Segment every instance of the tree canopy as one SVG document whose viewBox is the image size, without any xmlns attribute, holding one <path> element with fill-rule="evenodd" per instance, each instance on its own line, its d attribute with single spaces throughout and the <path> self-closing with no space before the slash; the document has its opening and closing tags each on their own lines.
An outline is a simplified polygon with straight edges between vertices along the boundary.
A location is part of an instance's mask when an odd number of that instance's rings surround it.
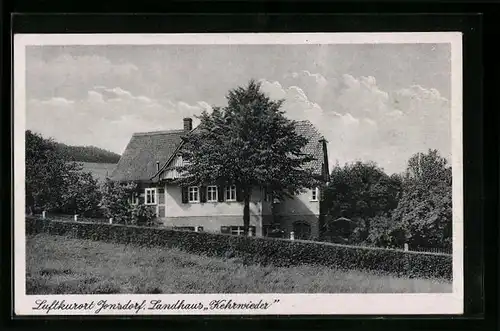
<svg viewBox="0 0 500 331">
<path fill-rule="evenodd" d="M 97 183 L 89 173 L 81 172 L 82 168 L 77 163 L 68 161 L 55 142 L 51 139 L 45 139 L 40 135 L 27 130 L 25 134 L 25 188 L 26 206 L 29 213 L 39 212 L 43 210 L 60 211 L 69 211 L 73 213 L 85 213 L 95 211 L 98 207 L 100 196 Z"/>
<path fill-rule="evenodd" d="M 428 152 L 415 154 L 408 162 L 408 166 L 404 175 L 403 188 L 403 194 L 396 209 L 392 215 L 393 228 L 404 234 L 405 241 L 416 247 L 438 247 L 451 248 L 452 214 L 452 171 L 444 157 L 440 156 L 437 150 L 429 150 Z"/>
<path fill-rule="evenodd" d="M 212 113 L 202 112 L 199 127 L 184 138 L 184 146 L 181 152 L 185 164 L 179 170 L 186 176 L 178 181 L 182 185 L 206 183 L 217 183 L 221 185 L 236 185 L 242 192 L 244 204 L 243 223 L 246 233 L 249 225 L 249 201 L 253 187 L 261 187 L 278 197 L 290 196 L 317 185 L 318 181 L 312 169 L 307 168 L 307 163 L 313 160 L 312 156 L 303 152 L 303 147 L 308 143 L 307 139 L 296 132 L 296 122 L 286 118 L 281 107 L 283 100 L 272 100 L 260 90 L 260 84 L 252 80 L 244 87 L 238 87 L 229 91 L 227 98 L 228 104 L 224 107 L 214 107 Z"/>
<path fill-rule="evenodd" d="M 365 240 L 371 229 L 370 219 L 390 212 L 397 206 L 402 184 L 399 176 L 389 176 L 373 162 L 356 162 L 342 166 L 335 165 L 331 173 L 329 185 L 325 188 L 325 201 L 328 216 L 329 215 L 330 223 L 336 219 L 342 217 L 348 218 L 357 224 L 358 231 L 361 231 L 359 240 Z M 335 226 L 328 224 L 331 228 Z"/>
<path fill-rule="evenodd" d="M 93 146 L 72 146 L 61 143 L 56 143 L 57 147 L 67 160 L 71 161 L 80 162 L 103 163 L 118 163 L 121 156 L 117 154 L 110 151 Z"/>
<path fill-rule="evenodd" d="M 402 247 L 406 243 L 415 248 L 450 248 L 452 239 L 452 172 L 445 158 L 439 155 L 438 150 L 428 150 L 428 153 L 417 153 L 408 160 L 407 169 L 400 175 L 388 175 L 373 162 L 359 162 L 348 164 L 343 167 L 335 166 L 331 174 L 331 180 L 325 191 L 325 203 L 330 222 L 326 224 L 335 234 L 341 224 L 333 221 L 340 217 L 346 217 L 358 225 L 351 232 L 343 231 L 342 242 L 365 244 L 386 247 Z"/>
</svg>

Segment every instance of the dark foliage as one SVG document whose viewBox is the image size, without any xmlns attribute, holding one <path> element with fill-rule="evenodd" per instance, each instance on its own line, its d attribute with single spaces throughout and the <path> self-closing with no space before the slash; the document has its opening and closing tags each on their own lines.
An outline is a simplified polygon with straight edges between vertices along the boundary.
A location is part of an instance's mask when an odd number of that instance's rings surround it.
<svg viewBox="0 0 500 331">
<path fill-rule="evenodd" d="M 67 145 L 63 143 L 55 143 L 58 149 L 67 161 L 81 162 L 104 163 L 119 163 L 120 155 L 107 150 L 103 149 L 93 146 L 73 146 Z"/>
<path fill-rule="evenodd" d="M 48 233 L 54 235 L 64 235 L 76 238 L 150 247 L 157 246 L 163 247 L 178 248 L 191 253 L 223 257 L 229 252 L 247 263 L 282 266 L 288 266 L 302 264 L 318 264 L 343 269 L 372 270 L 384 273 L 409 277 L 432 277 L 452 279 L 452 256 L 444 254 L 419 253 L 373 248 L 365 248 L 359 247 L 264 238 L 205 233 L 178 231 L 158 228 L 88 223 L 83 223 L 26 218 L 26 235 L 33 235 L 39 233 Z"/>
<path fill-rule="evenodd" d="M 40 135 L 27 130 L 25 134 L 26 153 L 25 158 L 25 167 L 26 210 L 28 214 L 35 213 L 41 213 L 43 210 L 57 212 L 75 213 L 87 215 L 95 214 L 99 208 L 100 194 L 97 183 L 90 174 L 82 171 L 82 167 L 75 162 L 69 162 L 58 148 L 56 143 L 50 139 L 45 139 Z"/>
<path fill-rule="evenodd" d="M 403 194 L 397 207 L 392 214 L 392 231 L 396 231 L 413 247 L 434 247 L 450 249 L 452 245 L 452 224 L 453 220 L 452 191 L 452 169 L 447 163 L 446 159 L 440 156 L 437 150 L 430 150 L 426 153 L 419 153 L 410 158 L 403 180 Z"/>
<path fill-rule="evenodd" d="M 182 156 L 186 163 L 177 170 L 186 175 L 177 182 L 182 186 L 206 184 L 235 185 L 241 192 L 239 196 L 244 203 L 243 220 L 244 232 L 248 233 L 250 218 L 249 205 L 253 187 L 262 187 L 276 196 L 290 196 L 319 185 L 317 177 L 306 165 L 314 160 L 313 156 L 302 151 L 309 141 L 296 132 L 296 122 L 286 118 L 281 107 L 283 100 L 273 101 L 261 91 L 259 83 L 252 81 L 246 86 L 230 90 L 227 96 L 228 104 L 225 108 L 215 107 L 211 114 L 204 112 L 200 117 L 200 126 L 184 138 Z"/>
<path fill-rule="evenodd" d="M 330 235 L 339 235 L 350 243 L 358 243 L 365 242 L 373 230 L 371 219 L 389 213 L 397 207 L 399 198 L 402 190 L 402 183 L 399 176 L 389 176 L 373 162 L 356 162 L 342 167 L 337 165 L 333 169 L 331 173 L 329 185 L 325 189 L 325 204 L 329 217 L 329 221 L 326 225 Z M 349 232 L 340 234 L 335 231 L 338 227 L 336 220 L 340 218 L 346 218 L 352 221 L 354 225 Z"/>
</svg>

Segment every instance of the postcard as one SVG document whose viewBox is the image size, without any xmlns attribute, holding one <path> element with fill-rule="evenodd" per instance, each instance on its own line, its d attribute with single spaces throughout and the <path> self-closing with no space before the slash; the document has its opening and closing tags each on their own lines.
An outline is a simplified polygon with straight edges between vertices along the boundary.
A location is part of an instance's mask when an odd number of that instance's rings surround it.
<svg viewBox="0 0 500 331">
<path fill-rule="evenodd" d="M 14 35 L 14 148 L 15 152 L 14 301 L 16 315 L 322 315 L 463 314 L 462 34 L 458 32 L 426 33 L 262 33 L 208 34 L 20 34 Z"/>
</svg>

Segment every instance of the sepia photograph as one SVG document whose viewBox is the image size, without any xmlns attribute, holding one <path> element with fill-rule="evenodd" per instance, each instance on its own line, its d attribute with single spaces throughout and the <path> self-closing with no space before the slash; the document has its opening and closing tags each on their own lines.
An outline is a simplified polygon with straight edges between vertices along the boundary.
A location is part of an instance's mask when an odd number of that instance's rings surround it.
<svg viewBox="0 0 500 331">
<path fill-rule="evenodd" d="M 16 311 L 21 314 L 264 314 L 461 313 L 463 303 L 462 178 L 462 117 L 461 34 L 452 33 L 260 34 L 124 35 L 16 35 L 14 54 L 15 148 L 16 175 L 15 255 Z"/>
</svg>

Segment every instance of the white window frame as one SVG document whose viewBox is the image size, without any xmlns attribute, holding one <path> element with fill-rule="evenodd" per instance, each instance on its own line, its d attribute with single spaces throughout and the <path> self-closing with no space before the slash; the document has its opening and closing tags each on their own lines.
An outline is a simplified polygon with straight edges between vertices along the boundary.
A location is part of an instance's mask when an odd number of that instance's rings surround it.
<svg viewBox="0 0 500 331">
<path fill-rule="evenodd" d="M 206 202 L 217 202 L 218 200 L 218 187 L 214 185 L 210 185 L 206 187 Z M 210 193 L 213 194 L 214 192 L 212 199 L 210 199 L 209 190 L 211 190 Z"/>
<path fill-rule="evenodd" d="M 319 202 L 319 188 L 317 187 L 311 190 L 311 201 L 317 202 L 318 200 Z"/>
<path fill-rule="evenodd" d="M 244 226 L 228 226 L 229 228 L 229 234 L 234 235 L 243 235 L 244 233 Z M 252 226 L 250 226 L 248 230 L 252 232 L 252 236 L 256 236 L 256 227 Z"/>
<path fill-rule="evenodd" d="M 244 231 L 244 227 L 242 226 L 230 226 L 230 234 L 233 235 L 243 235 Z"/>
<path fill-rule="evenodd" d="M 157 205 L 157 188 L 146 188 L 145 191 L 145 197 L 144 202 L 145 200 L 145 205 Z M 148 196 L 151 197 L 151 201 L 149 203 L 148 200 Z"/>
<path fill-rule="evenodd" d="M 200 201 L 200 187 L 198 186 L 189 186 L 188 189 L 188 202 L 191 203 L 199 203 Z M 196 193 L 196 199 L 191 199 L 191 193 L 193 190 L 193 195 L 195 191 Z M 194 190 L 195 189 L 197 190 Z"/>
<path fill-rule="evenodd" d="M 224 190 L 224 195 L 225 201 L 229 202 L 233 202 L 237 201 L 236 192 L 236 185 L 232 185 L 230 186 L 226 186 Z M 232 198 L 233 194 L 234 191 L 234 198 Z M 228 192 L 230 197 L 229 199 L 228 197 Z"/>
<path fill-rule="evenodd" d="M 137 192 L 133 192 L 131 195 L 130 202 L 131 205 L 138 205 L 139 203 L 139 197 Z"/>
</svg>

